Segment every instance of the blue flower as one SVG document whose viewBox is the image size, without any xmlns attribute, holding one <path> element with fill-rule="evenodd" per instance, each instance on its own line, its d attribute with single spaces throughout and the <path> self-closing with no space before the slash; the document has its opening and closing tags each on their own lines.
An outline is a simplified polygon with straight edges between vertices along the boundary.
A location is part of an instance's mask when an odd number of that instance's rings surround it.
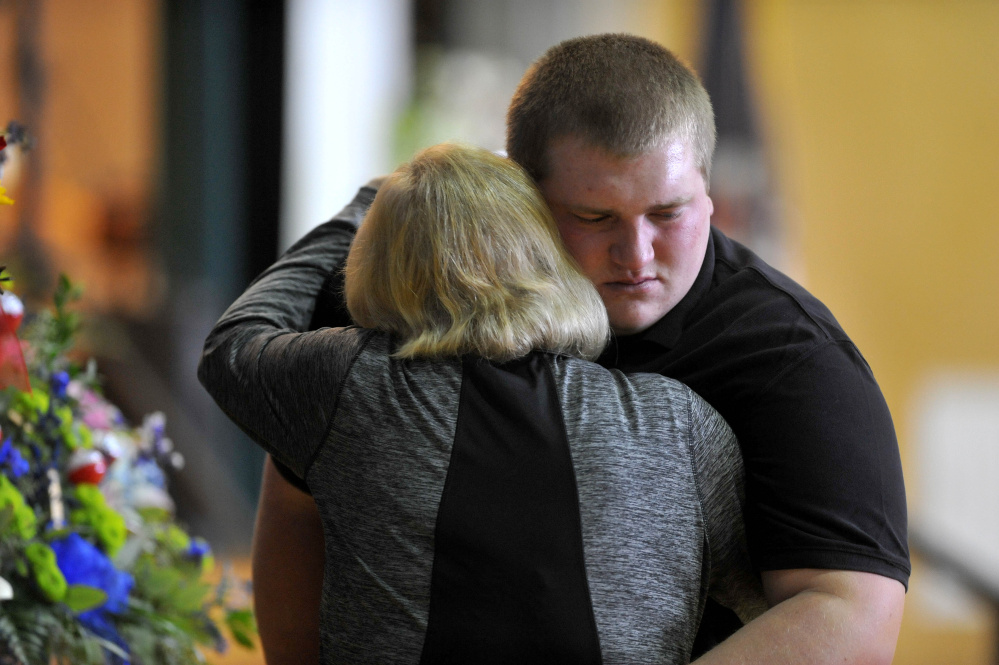
<svg viewBox="0 0 999 665">
<path fill-rule="evenodd" d="M 59 371 L 54 373 L 53 373 L 50 379 L 50 384 L 53 396 L 57 397 L 61 399 L 65 399 L 67 392 L 67 387 L 70 381 L 70 375 L 65 371 Z"/>
<path fill-rule="evenodd" d="M 133 472 L 138 480 L 143 481 L 161 489 L 165 489 L 166 484 L 166 480 L 164 472 L 156 463 L 153 459 L 147 458 L 141 458 L 135 463 Z"/>
<path fill-rule="evenodd" d="M 2 446 L 0 446 L 0 464 L 7 463 L 13 449 L 12 442 L 10 436 L 4 440 Z"/>
<path fill-rule="evenodd" d="M 110 619 L 109 615 L 123 612 L 127 606 L 129 593 L 135 582 L 130 574 L 116 570 L 110 559 L 92 544 L 74 532 L 64 538 L 53 541 L 51 546 L 55 553 L 57 564 L 69 584 L 80 584 L 99 588 L 108 595 L 104 604 L 79 614 L 78 618 L 82 624 L 95 634 L 119 646 L 127 653 L 129 648 Z M 128 661 L 106 650 L 106 661 L 118 665 L 128 665 Z"/>
<path fill-rule="evenodd" d="M 120 647 L 125 653 L 129 653 L 128 645 L 120 635 L 115 627 L 107 618 L 106 614 L 100 610 L 90 610 L 77 616 L 83 625 L 94 634 Z M 130 661 L 124 659 L 108 650 L 105 650 L 105 662 L 109 665 L 130 665 Z"/>
<path fill-rule="evenodd" d="M 205 555 L 210 553 L 211 549 L 208 543 L 200 538 L 193 538 L 185 554 L 188 557 L 195 560 L 200 560 Z"/>
<path fill-rule="evenodd" d="M 104 611 L 112 613 L 120 613 L 126 609 L 129 593 L 134 584 L 134 580 L 130 574 L 115 569 L 110 559 L 92 544 L 75 533 L 71 533 L 64 538 L 52 542 L 51 547 L 56 552 L 57 565 L 64 575 L 68 584 L 83 584 L 104 590 L 108 597 L 105 603 L 92 611 Z"/>
<path fill-rule="evenodd" d="M 17 478 L 27 473 L 30 469 L 30 464 L 24 459 L 17 448 L 13 447 L 11 439 L 7 438 L 0 447 L 0 465 L 7 464 L 10 469 L 10 477 Z"/>
<path fill-rule="evenodd" d="M 12 453 L 10 463 L 11 473 L 14 478 L 18 478 L 26 473 L 30 470 L 30 465 L 20 454 L 20 452 L 15 449 Z"/>
</svg>

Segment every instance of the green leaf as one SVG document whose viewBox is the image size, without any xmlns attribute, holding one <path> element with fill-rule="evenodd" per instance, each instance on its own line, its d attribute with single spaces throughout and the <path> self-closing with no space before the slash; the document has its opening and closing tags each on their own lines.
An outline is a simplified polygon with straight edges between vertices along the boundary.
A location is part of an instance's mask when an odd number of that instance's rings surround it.
<svg viewBox="0 0 999 665">
<path fill-rule="evenodd" d="M 253 649 L 255 646 L 251 634 L 241 630 L 230 628 L 234 640 L 242 646 L 249 649 Z"/>
<path fill-rule="evenodd" d="M 226 617 L 227 624 L 232 628 L 237 627 L 247 631 L 254 632 L 257 630 L 254 616 L 252 611 L 248 609 L 234 609 L 228 611 Z"/>
<path fill-rule="evenodd" d="M 192 612 L 201 609 L 205 602 L 205 598 L 211 590 L 211 585 L 199 582 L 187 582 L 179 586 L 172 595 L 170 599 L 173 605 L 173 609 L 180 612 Z"/>
<path fill-rule="evenodd" d="M 168 599 L 181 582 L 182 578 L 179 572 L 170 568 L 159 568 L 148 565 L 145 570 L 144 585 L 144 589 L 150 598 L 155 601 Z"/>
<path fill-rule="evenodd" d="M 155 507 L 143 507 L 136 510 L 146 523 L 167 523 L 173 518 L 170 512 L 164 509 Z"/>
<path fill-rule="evenodd" d="M 104 638 L 95 635 L 94 637 L 96 642 L 103 648 L 124 660 L 128 660 L 129 656 L 129 653 L 116 644 Z"/>
<path fill-rule="evenodd" d="M 28 658 L 22 646 L 20 636 L 17 628 L 8 616 L 0 614 L 0 647 L 11 652 L 11 653 L 19 662 L 25 662 Z"/>
<path fill-rule="evenodd" d="M 98 588 L 86 585 L 78 584 L 68 585 L 66 594 L 62 601 L 75 612 L 82 612 L 94 608 L 103 604 L 107 599 L 107 593 Z"/>
<path fill-rule="evenodd" d="M 237 643 L 247 648 L 254 648 L 254 643 L 252 638 L 257 632 L 255 621 L 252 611 L 248 610 L 230 610 L 226 616 L 226 622 L 230 631 Z"/>
<path fill-rule="evenodd" d="M 13 517 L 14 509 L 12 505 L 8 505 L 0 508 L 0 534 L 4 533 L 13 522 Z"/>
</svg>

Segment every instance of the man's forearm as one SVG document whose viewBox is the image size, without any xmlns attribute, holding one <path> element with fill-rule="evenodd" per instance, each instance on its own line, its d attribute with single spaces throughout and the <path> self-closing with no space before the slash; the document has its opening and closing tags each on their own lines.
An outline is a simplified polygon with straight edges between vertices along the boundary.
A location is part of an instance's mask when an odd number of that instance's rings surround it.
<svg viewBox="0 0 999 665">
<path fill-rule="evenodd" d="M 314 499 L 294 487 L 283 478 L 268 457 L 265 466 L 254 538 L 252 555 L 255 611 L 262 645 L 268 665 L 305 665 L 319 662 L 319 621 L 324 562 L 323 533 L 319 514 Z"/>
<path fill-rule="evenodd" d="M 900 582 L 874 574 L 844 571 L 792 571 L 764 572 L 764 586 L 774 605 L 770 609 L 695 662 L 695 665 L 826 665 L 889 665 L 892 661 L 901 623 L 905 591 Z"/>
</svg>

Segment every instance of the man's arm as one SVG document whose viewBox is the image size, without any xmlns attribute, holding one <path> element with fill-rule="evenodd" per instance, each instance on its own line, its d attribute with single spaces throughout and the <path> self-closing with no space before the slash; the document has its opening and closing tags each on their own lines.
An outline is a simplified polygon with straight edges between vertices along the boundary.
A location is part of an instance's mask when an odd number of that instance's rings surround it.
<svg viewBox="0 0 999 665">
<path fill-rule="evenodd" d="M 722 605 L 735 611 L 747 624 L 696 662 L 701 665 L 726 663 L 779 665 L 784 663 L 807 664 L 888 664 L 892 660 L 901 620 L 905 588 L 899 581 L 875 573 L 820 569 L 790 569 L 766 571 L 758 576 L 751 571 L 741 517 L 744 501 L 741 457 L 734 436 L 719 415 L 704 402 L 694 399 L 692 405 L 691 451 L 702 501 L 711 569 L 708 594 Z"/>
<path fill-rule="evenodd" d="M 317 507 L 312 497 L 295 488 L 279 473 L 268 456 L 265 464 L 252 549 L 252 565 L 255 610 L 261 642 L 268 665 L 299 665 L 319 662 L 319 612 L 323 579 L 324 555 L 322 527 Z"/>
<path fill-rule="evenodd" d="M 832 665 L 889 665 L 893 657 L 901 623 L 905 591 L 901 582 L 872 573 L 806 569 L 763 571 L 762 582 L 771 608 L 696 661 L 694 665 L 786 665 Z"/>
</svg>

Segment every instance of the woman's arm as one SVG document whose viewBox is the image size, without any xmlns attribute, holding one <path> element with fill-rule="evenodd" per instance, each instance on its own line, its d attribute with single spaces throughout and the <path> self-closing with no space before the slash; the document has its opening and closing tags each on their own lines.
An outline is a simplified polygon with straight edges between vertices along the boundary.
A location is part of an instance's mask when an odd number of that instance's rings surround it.
<svg viewBox="0 0 999 665">
<path fill-rule="evenodd" d="M 318 227 L 289 249 L 276 263 L 262 273 L 224 313 L 207 338 L 198 369 L 199 379 L 225 413 L 259 444 L 302 478 L 326 431 L 339 387 L 363 336 L 356 331 L 321 330 L 301 333 L 309 327 L 317 297 L 330 273 L 344 262 L 356 229 L 355 220 L 337 218 Z M 353 205 L 359 208 L 373 197 L 373 190 L 363 189 Z"/>
<path fill-rule="evenodd" d="M 702 509 L 707 545 L 706 556 L 709 564 L 708 593 L 712 599 L 733 611 L 744 624 L 767 610 L 768 606 L 760 578 L 752 565 L 749 555 L 743 516 L 745 501 L 745 474 L 742 456 L 735 435 L 720 414 L 690 390 L 691 405 L 690 437 L 692 461 Z"/>
<path fill-rule="evenodd" d="M 286 463 L 296 461 L 295 472 L 303 475 L 312 449 L 320 443 L 333 402 L 324 372 L 343 351 L 344 344 L 328 346 L 324 355 L 323 333 L 295 334 L 318 325 L 330 325 L 316 308 L 317 300 L 332 271 L 344 262 L 356 229 L 376 193 L 369 185 L 333 220 L 309 233 L 255 280 L 240 299 L 229 308 L 212 331 L 199 364 L 199 378 L 227 414 L 268 450 L 298 450 L 282 457 Z M 269 664 L 319 662 L 319 609 L 323 578 L 324 557 L 323 534 L 318 510 L 312 497 L 285 480 L 269 456 L 265 464 L 252 551 L 255 606 L 262 646 Z"/>
</svg>

